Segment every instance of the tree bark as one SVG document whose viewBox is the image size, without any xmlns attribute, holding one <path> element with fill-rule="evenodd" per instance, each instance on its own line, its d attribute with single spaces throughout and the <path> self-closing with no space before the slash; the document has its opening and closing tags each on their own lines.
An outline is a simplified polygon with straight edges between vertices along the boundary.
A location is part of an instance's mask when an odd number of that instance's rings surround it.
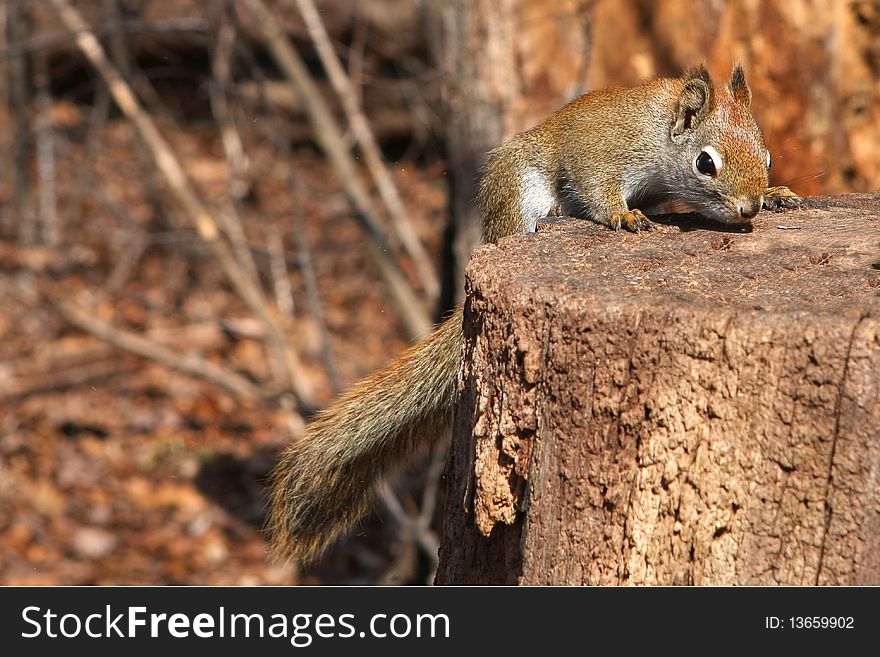
<svg viewBox="0 0 880 657">
<path fill-rule="evenodd" d="M 761 213 L 752 232 L 738 232 L 680 215 L 651 233 L 619 234 L 583 221 L 544 226 L 534 235 L 521 235 L 478 249 L 468 269 L 464 364 L 447 475 L 449 490 L 437 581 L 441 584 L 880 584 L 880 243 L 880 194 L 812 199 L 806 209 L 778 215 Z"/>
<path fill-rule="evenodd" d="M 444 74 L 443 103 L 446 154 L 449 165 L 449 247 L 454 270 L 447 282 L 446 296 L 461 297 L 463 272 L 472 251 L 480 241 L 480 217 L 475 198 L 485 154 L 511 136 L 531 126 L 584 91 L 589 49 L 589 15 L 591 2 L 587 0 L 563 0 L 550 6 L 545 0 L 454 0 L 446 3 L 428 3 L 430 24 L 425 30 L 431 35 L 434 23 L 442 24 L 442 42 L 433 46 Z"/>
</svg>

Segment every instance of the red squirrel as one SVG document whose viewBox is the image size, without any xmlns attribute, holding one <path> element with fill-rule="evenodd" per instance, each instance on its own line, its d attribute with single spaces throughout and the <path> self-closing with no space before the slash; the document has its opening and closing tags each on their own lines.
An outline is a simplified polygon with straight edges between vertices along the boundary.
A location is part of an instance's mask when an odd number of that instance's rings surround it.
<svg viewBox="0 0 880 657">
<path fill-rule="evenodd" d="M 493 242 L 516 233 L 534 231 L 539 220 L 555 211 L 587 218 L 616 229 L 638 231 L 652 228 L 648 216 L 669 200 L 682 201 L 707 218 L 734 224 L 750 222 L 762 208 L 778 210 L 796 206 L 800 199 L 786 187 L 767 188 L 771 156 L 750 110 L 751 93 L 741 66 L 736 65 L 726 86 L 716 87 L 705 67 L 699 66 L 678 78 L 656 79 L 631 88 L 603 88 L 577 98 L 533 128 L 515 136 L 489 154 L 480 189 L 483 242 Z M 268 523 L 274 556 L 281 559 L 313 560 L 335 539 L 352 527 L 370 508 L 378 481 L 418 445 L 432 443 L 450 425 L 463 339 L 461 305 L 431 335 L 408 349 L 392 364 L 354 385 L 314 419 L 303 436 L 285 449 L 271 477 L 271 509 Z"/>
</svg>

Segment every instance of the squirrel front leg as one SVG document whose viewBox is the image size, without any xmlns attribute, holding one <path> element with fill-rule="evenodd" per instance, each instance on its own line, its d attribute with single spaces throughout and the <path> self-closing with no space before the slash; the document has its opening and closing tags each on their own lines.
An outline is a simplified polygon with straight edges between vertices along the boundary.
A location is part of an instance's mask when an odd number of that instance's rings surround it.
<svg viewBox="0 0 880 657">
<path fill-rule="evenodd" d="M 618 184 L 607 187 L 610 191 L 606 196 L 606 208 L 600 210 L 596 213 L 598 221 L 616 231 L 622 228 L 631 232 L 638 232 L 644 230 L 652 230 L 655 226 L 640 209 L 635 208 L 629 209 Z"/>
<path fill-rule="evenodd" d="M 622 184 L 613 180 L 591 181 L 592 190 L 580 189 L 564 176 L 558 177 L 547 172 L 557 169 L 542 161 L 547 153 L 530 153 L 531 141 L 522 135 L 490 153 L 485 168 L 480 190 L 484 241 L 491 242 L 516 233 L 534 231 L 538 221 L 546 216 L 559 213 L 569 195 L 576 205 L 581 205 L 586 217 L 615 230 L 624 229 L 633 232 L 652 229 L 654 225 L 640 209 L 629 208 L 624 197 Z"/>
<path fill-rule="evenodd" d="M 612 181 L 606 181 L 597 185 L 594 193 L 590 195 L 581 192 L 579 195 L 587 209 L 587 216 L 591 219 L 616 231 L 622 228 L 631 232 L 639 232 L 645 230 L 652 230 L 655 226 L 645 214 L 639 208 L 629 208 L 624 196 L 622 184 Z"/>
</svg>

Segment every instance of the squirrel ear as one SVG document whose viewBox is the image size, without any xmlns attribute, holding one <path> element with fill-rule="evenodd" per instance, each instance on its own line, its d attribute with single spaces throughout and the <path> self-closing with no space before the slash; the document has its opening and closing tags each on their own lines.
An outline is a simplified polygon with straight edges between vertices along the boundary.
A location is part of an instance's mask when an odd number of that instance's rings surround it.
<svg viewBox="0 0 880 657">
<path fill-rule="evenodd" d="M 671 131 L 671 137 L 676 138 L 687 132 L 695 129 L 715 107 L 715 95 L 713 83 L 705 66 L 701 64 L 688 72 L 684 78 L 685 82 L 679 96 L 675 118 Z"/>
<path fill-rule="evenodd" d="M 750 107 L 752 95 L 751 91 L 746 81 L 744 71 L 742 65 L 738 62 L 734 67 L 729 84 L 729 88 L 736 102 L 747 108 Z"/>
</svg>

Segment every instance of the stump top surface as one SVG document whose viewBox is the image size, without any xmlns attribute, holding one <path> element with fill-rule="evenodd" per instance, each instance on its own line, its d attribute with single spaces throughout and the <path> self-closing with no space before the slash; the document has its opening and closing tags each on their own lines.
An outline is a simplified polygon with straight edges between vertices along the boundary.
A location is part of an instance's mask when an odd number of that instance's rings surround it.
<svg viewBox="0 0 880 657">
<path fill-rule="evenodd" d="M 781 213 L 761 212 L 750 227 L 732 227 L 711 223 L 693 215 L 676 215 L 659 219 L 657 230 L 635 234 L 611 231 L 589 221 L 566 219 L 539 225 L 537 233 L 510 237 L 494 245 L 484 245 L 476 251 L 468 268 L 469 285 L 483 295 L 501 294 L 525 303 L 626 302 L 650 305 L 668 303 L 717 303 L 752 310 L 774 312 L 804 311 L 821 314 L 861 314 L 880 297 L 880 194 L 809 198 L 803 209 Z"/>
</svg>

